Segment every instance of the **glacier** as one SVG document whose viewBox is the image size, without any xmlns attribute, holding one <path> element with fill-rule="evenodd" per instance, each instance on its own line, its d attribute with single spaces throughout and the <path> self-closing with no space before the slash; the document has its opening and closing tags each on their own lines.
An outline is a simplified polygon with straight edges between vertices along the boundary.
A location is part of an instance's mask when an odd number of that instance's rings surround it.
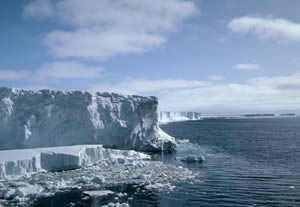
<svg viewBox="0 0 300 207">
<path fill-rule="evenodd" d="M 176 145 L 175 139 L 165 133 L 159 128 L 158 113 L 158 99 L 155 97 L 146 97 L 134 95 L 122 95 L 114 93 L 98 92 L 93 93 L 80 91 L 33 90 L 29 90 L 1 87 L 0 90 L 0 150 L 9 149 L 16 149 L 60 146 L 71 145 L 96 144 L 101 144 L 106 147 L 122 149 L 132 149 L 142 151 L 171 151 L 175 149 Z"/>
<path fill-rule="evenodd" d="M 164 123 L 180 121 L 196 120 L 200 120 L 201 118 L 201 113 L 199 112 L 176 112 L 164 111 L 160 111 L 159 114 L 159 118 L 158 118 L 160 123 Z"/>
<path fill-rule="evenodd" d="M 59 192 L 65 192 L 72 189 L 78 189 L 93 197 L 101 196 L 110 186 L 128 184 L 137 186 L 137 190 L 156 191 L 170 191 L 175 189 L 174 184 L 185 182 L 191 183 L 199 182 L 200 174 L 183 167 L 152 160 L 146 152 L 157 152 L 172 151 L 180 145 L 179 141 L 165 133 L 159 126 L 162 117 L 158 110 L 158 99 L 154 97 L 147 97 L 132 95 L 123 95 L 112 93 L 73 91 L 39 90 L 29 90 L 0 87 L 0 206 L 15 204 L 22 206 L 29 206 L 34 203 L 35 199 L 41 197 L 50 197 Z M 196 112 L 189 112 L 178 116 L 193 120 L 198 119 L 200 114 Z M 108 206 L 128 206 L 127 202 L 123 203 L 116 202 L 108 204 Z M 121 192 L 112 192 L 118 196 Z M 176 115 L 172 114 L 173 120 Z"/>
<path fill-rule="evenodd" d="M 0 179 L 18 177 L 28 175 L 39 172 L 54 172 L 77 169 L 84 167 L 90 166 L 99 162 L 104 163 L 104 162 L 111 163 L 124 163 L 141 160 L 148 160 L 152 157 L 143 153 L 130 150 L 122 150 L 106 149 L 99 145 L 80 145 L 76 146 L 70 146 L 46 148 L 25 149 L 17 150 L 6 150 L 0 151 Z M 99 179 L 94 182 L 101 182 Z"/>
</svg>

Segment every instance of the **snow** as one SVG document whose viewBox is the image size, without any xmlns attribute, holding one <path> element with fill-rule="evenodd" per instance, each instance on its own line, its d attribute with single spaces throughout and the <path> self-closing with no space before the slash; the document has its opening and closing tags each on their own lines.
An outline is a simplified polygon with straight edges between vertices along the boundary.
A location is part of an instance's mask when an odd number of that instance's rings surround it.
<svg viewBox="0 0 300 207">
<path fill-rule="evenodd" d="M 53 172 L 56 171 L 69 170 L 92 165 L 100 161 L 111 163 L 126 163 L 130 160 L 137 160 L 150 159 L 151 157 L 143 153 L 137 152 L 130 150 L 120 150 L 106 149 L 99 145 L 79 145 L 77 146 L 56 147 L 50 148 L 38 148 L 34 149 L 12 150 L 8 150 L 0 151 L 0 178 L 20 176 L 36 172 L 45 171 Z M 94 182 L 101 182 L 100 180 L 104 178 L 94 178 Z"/>
<path fill-rule="evenodd" d="M 102 207 L 131 207 L 127 204 L 129 203 L 121 203 L 117 202 L 119 203 L 110 203 L 107 205 L 102 205 Z"/>
<path fill-rule="evenodd" d="M 93 197 L 100 197 L 105 196 L 110 194 L 114 194 L 114 192 L 109 190 L 103 190 L 101 191 L 84 191 L 84 193 L 89 195 Z"/>
<path fill-rule="evenodd" d="M 7 149 L 14 149 L 48 147 L 89 144 L 101 144 L 107 147 L 123 149 L 132 149 L 142 151 L 147 151 L 173 150 L 176 146 L 174 138 L 160 132 L 161 130 L 158 124 L 158 100 L 156 97 L 126 96 L 113 93 L 102 93 L 98 92 L 94 93 L 78 91 L 29 90 L 0 87 L 0 150 Z"/>
<path fill-rule="evenodd" d="M 149 184 L 144 187 L 148 190 L 157 191 L 163 192 L 161 191 L 166 191 L 175 189 L 175 186 L 174 186 L 169 183 L 155 183 L 153 184 Z"/>
<path fill-rule="evenodd" d="M 159 114 L 159 121 L 160 123 L 164 123 L 180 121 L 194 120 L 198 120 L 201 119 L 201 113 L 197 112 L 177 112 L 161 111 Z"/>
</svg>

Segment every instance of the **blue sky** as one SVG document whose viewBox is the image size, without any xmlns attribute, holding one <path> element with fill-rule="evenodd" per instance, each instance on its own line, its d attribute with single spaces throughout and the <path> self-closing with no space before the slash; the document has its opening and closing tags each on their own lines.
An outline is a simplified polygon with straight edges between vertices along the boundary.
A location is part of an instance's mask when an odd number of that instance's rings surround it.
<svg viewBox="0 0 300 207">
<path fill-rule="evenodd" d="M 2 0 L 0 8 L 0 57 L 0 86 L 37 89 L 44 88 L 68 90 L 112 91 L 128 94 L 153 95 L 160 97 L 160 109 L 179 111 L 193 110 L 208 113 L 295 112 L 300 112 L 300 12 L 300 1 L 296 0 L 183 0 L 83 0 Z"/>
</svg>

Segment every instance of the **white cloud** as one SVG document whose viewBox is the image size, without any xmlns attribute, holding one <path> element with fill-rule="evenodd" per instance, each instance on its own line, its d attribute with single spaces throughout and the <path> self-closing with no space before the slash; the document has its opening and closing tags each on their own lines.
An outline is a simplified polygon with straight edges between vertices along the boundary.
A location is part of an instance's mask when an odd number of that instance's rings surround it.
<svg viewBox="0 0 300 207">
<path fill-rule="evenodd" d="M 220 75 L 212 75 L 207 78 L 210 80 L 215 81 L 219 81 L 224 80 L 224 77 Z"/>
<path fill-rule="evenodd" d="M 180 79 L 174 80 L 156 80 L 134 79 L 129 79 L 116 84 L 104 84 L 96 85 L 92 86 L 92 90 L 97 91 L 101 90 L 99 91 L 117 92 L 125 94 L 139 94 L 155 92 L 160 91 L 160 92 L 168 90 L 175 90 L 189 88 L 196 88 L 210 85 L 211 83 L 206 81 L 190 80 L 184 80 Z"/>
<path fill-rule="evenodd" d="M 133 80 L 135 79 L 126 80 L 117 84 L 109 84 L 92 86 L 93 90 L 102 91 L 113 91 L 146 95 L 156 95 L 159 97 L 160 109 L 165 110 L 182 111 L 193 110 L 205 112 L 219 113 L 276 112 L 293 111 L 300 112 L 300 97 L 299 93 L 300 85 L 300 72 L 289 76 L 265 77 L 260 77 L 249 80 L 246 84 L 229 83 L 209 82 L 194 80 Z"/>
<path fill-rule="evenodd" d="M 261 68 L 262 67 L 258 64 L 237 64 L 233 66 L 234 69 L 239 70 L 260 70 Z"/>
<path fill-rule="evenodd" d="M 49 33 L 44 40 L 45 45 L 49 47 L 51 54 L 57 57 L 62 58 L 66 57 L 87 58 L 98 59 L 102 60 L 112 56 L 123 54 L 131 53 L 132 54 L 145 52 L 146 51 L 158 47 L 163 44 L 166 40 L 163 36 L 154 34 L 127 32 L 103 32 L 97 29 L 81 29 L 73 32 L 69 32 L 57 31 Z"/>
<path fill-rule="evenodd" d="M 25 89 L 36 90 L 51 89 L 53 90 L 53 88 L 46 85 L 26 85 L 23 87 L 21 87 Z"/>
<path fill-rule="evenodd" d="M 262 17 L 255 17 L 245 16 L 243 17 L 235 18 L 228 24 L 228 28 L 234 32 L 238 32 L 243 34 L 252 33 L 256 34 L 263 39 L 270 39 L 281 40 L 291 42 L 300 42 L 300 24 L 292 22 L 282 18 Z"/>
<path fill-rule="evenodd" d="M 29 71 L 29 70 L 0 70 L 0 80 L 12 80 L 35 81 L 42 81 L 51 79 L 55 80 L 62 79 L 95 79 L 101 77 L 103 71 L 103 67 L 93 67 L 89 66 L 73 61 L 58 61 L 46 64 L 37 69 Z"/>
<path fill-rule="evenodd" d="M 95 59 L 99 60 L 122 54 L 142 53 L 161 46 L 166 42 L 168 33 L 175 31 L 180 23 L 197 12 L 197 8 L 192 1 L 180 0 L 116 0 L 112 1 L 108 0 L 65 0 L 57 1 L 43 0 L 42 2 L 34 0 L 25 7 L 23 15 L 36 18 L 49 18 L 54 19 L 60 23 L 70 26 L 68 31 L 62 29 L 50 32 L 44 40 L 45 45 L 49 48 L 53 56 L 61 58 L 70 57 Z M 48 8 L 46 13 L 40 12 L 40 8 Z"/>
<path fill-rule="evenodd" d="M 20 80 L 28 78 L 30 74 L 30 72 L 23 70 L 16 70 L 4 69 L 0 69 L 0 80 Z"/>
<path fill-rule="evenodd" d="M 66 79 L 91 79 L 98 78 L 100 77 L 102 72 L 103 72 L 103 68 L 101 67 L 92 67 L 81 64 L 77 62 L 71 61 L 57 61 L 59 62 L 55 62 L 48 64 L 43 65 L 41 68 L 36 71 L 36 74 L 41 78 L 45 78 Z"/>
<path fill-rule="evenodd" d="M 40 0 L 38 1 L 33 2 L 35 3 L 31 3 L 26 6 L 24 10 L 24 14 L 25 16 L 42 18 L 42 19 L 53 16 L 54 14 L 54 8 L 52 4 L 49 0 Z"/>
</svg>

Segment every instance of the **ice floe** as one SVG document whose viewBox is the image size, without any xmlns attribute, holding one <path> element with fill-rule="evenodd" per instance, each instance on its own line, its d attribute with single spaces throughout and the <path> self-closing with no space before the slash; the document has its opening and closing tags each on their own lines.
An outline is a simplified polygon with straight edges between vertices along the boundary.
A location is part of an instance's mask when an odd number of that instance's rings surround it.
<svg viewBox="0 0 300 207">
<path fill-rule="evenodd" d="M 147 190 L 156 191 L 169 191 L 173 190 L 177 183 L 194 183 L 198 181 L 200 182 L 200 172 L 194 172 L 186 168 L 169 164 L 165 164 L 161 162 L 139 159 L 132 159 L 125 162 L 108 162 L 104 160 L 100 161 L 93 165 L 80 168 L 74 170 L 55 172 L 41 172 L 35 173 L 30 176 L 17 177 L 13 179 L 4 179 L 0 180 L 0 204 L 4 205 L 8 205 L 12 202 L 25 206 L 30 205 L 34 198 L 53 195 L 58 192 L 67 191 L 73 189 L 79 189 L 85 192 L 106 190 L 108 186 L 117 186 L 125 184 L 135 184 Z M 97 193 L 92 193 L 95 197 Z M 28 191 L 29 188 L 33 190 Z"/>
<path fill-rule="evenodd" d="M 151 157 L 143 153 L 137 152 L 130 150 L 116 150 L 103 148 L 101 145 L 80 145 L 76 146 L 57 147 L 49 148 L 28 149 L 18 150 L 10 150 L 0 151 L 0 178 L 20 176 L 43 171 L 47 171 L 51 172 L 74 169 L 92 165 L 98 162 L 107 163 L 119 163 L 123 164 L 128 163 L 135 165 L 135 161 L 145 159 L 150 159 Z M 100 180 L 104 178 L 94 178 L 94 182 L 101 182 Z"/>
</svg>

